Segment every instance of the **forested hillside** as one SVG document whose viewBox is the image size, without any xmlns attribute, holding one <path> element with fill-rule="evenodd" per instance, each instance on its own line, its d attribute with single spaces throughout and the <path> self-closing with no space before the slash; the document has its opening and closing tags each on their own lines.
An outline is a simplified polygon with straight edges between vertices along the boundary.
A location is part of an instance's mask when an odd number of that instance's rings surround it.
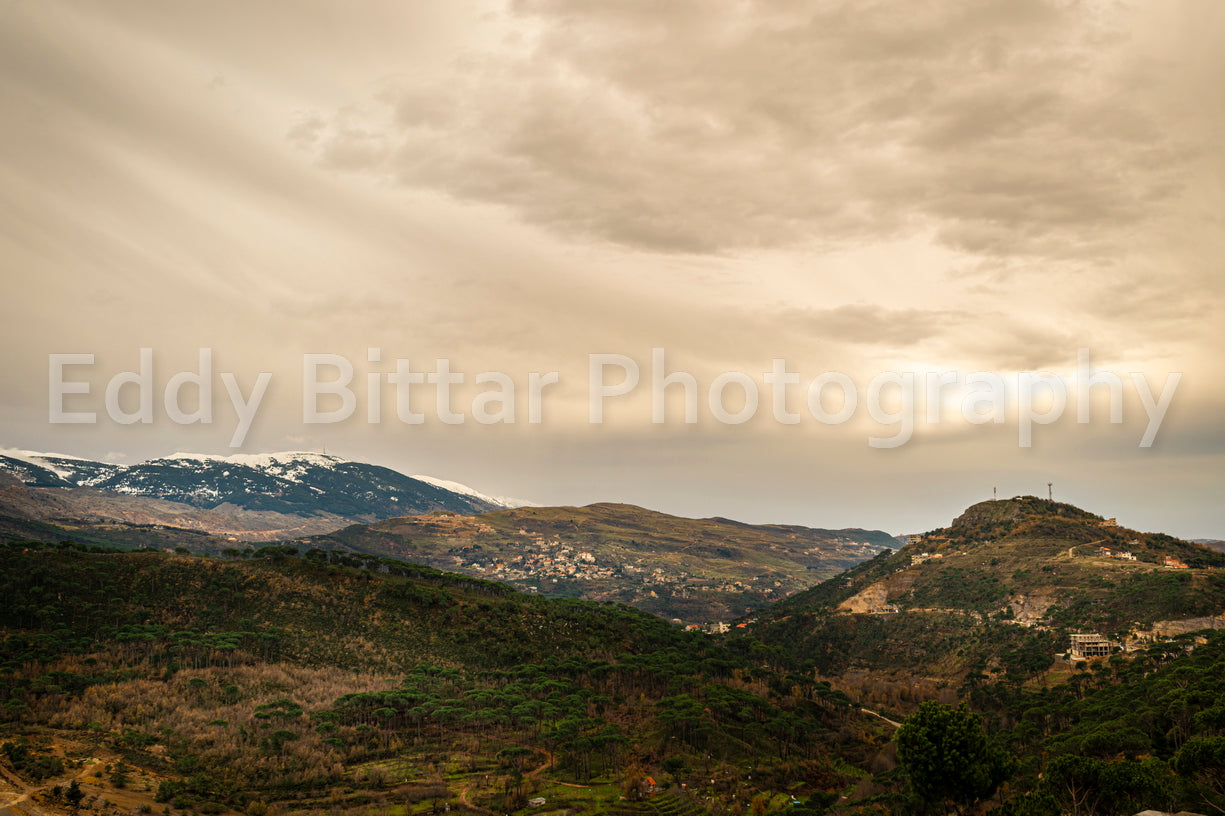
<svg viewBox="0 0 1225 816">
<path fill-rule="evenodd" d="M 76 812 L 421 814 L 461 810 L 483 814 L 695 816 L 982 813 L 1004 816 L 1117 816 L 1151 808 L 1208 813 L 1225 808 L 1225 628 L 1218 627 L 1225 604 L 1220 555 L 1158 534 L 1135 533 L 1071 506 L 1027 499 L 972 508 L 953 524 L 767 609 L 718 638 L 689 631 L 629 606 L 521 593 L 503 584 L 370 554 L 279 545 L 209 557 L 150 551 L 108 551 L 76 543 L 4 545 L 0 557 L 0 808 L 32 815 Z M 1096 629 L 1108 648 L 1088 658 L 1069 655 L 1069 634 Z"/>
<path fill-rule="evenodd" d="M 635 810 L 651 789 L 677 785 L 670 794 L 691 813 L 720 812 L 789 797 L 831 797 L 855 783 L 887 741 L 888 726 L 860 713 L 828 685 L 788 672 L 767 650 L 737 651 L 628 607 L 524 596 L 501 585 L 385 559 L 272 546 L 235 561 L 151 552 L 102 553 L 66 544 L 56 547 L 10 546 L 0 552 L 0 590 L 3 594 L 0 690 L 9 763 L 41 807 L 69 807 L 68 784 L 76 779 L 89 803 L 213 812 L 398 813 L 462 806 L 508 813 L 540 794 L 578 811 Z M 101 758 L 108 772 L 78 779 Z"/>
<path fill-rule="evenodd" d="M 1225 612 L 1225 555 L 1165 535 L 1129 530 L 1074 506 L 1029 497 L 973 505 L 947 528 L 934 530 L 896 552 L 886 552 L 754 616 L 754 623 L 739 632 L 785 650 L 790 658 L 846 688 L 857 686 L 870 703 L 908 713 L 924 699 L 954 700 L 978 683 L 996 679 L 1018 684 L 1046 675 L 1068 651 L 1071 633 L 1098 633 L 1121 651 L 1164 636 L 1164 627 L 1180 632 L 1225 622 L 1208 620 Z"/>
</svg>

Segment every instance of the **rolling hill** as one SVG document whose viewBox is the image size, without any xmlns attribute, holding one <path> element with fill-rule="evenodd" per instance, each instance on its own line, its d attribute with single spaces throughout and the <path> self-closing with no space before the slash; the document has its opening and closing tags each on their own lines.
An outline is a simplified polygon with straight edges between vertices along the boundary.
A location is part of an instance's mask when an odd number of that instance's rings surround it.
<svg viewBox="0 0 1225 816">
<path fill-rule="evenodd" d="M 526 595 L 490 582 L 388 559 L 348 554 L 294 557 L 286 547 L 267 547 L 257 557 L 228 560 L 152 552 L 94 552 L 66 545 L 0 545 L 0 745 L 0 808 L 20 802 L 40 813 L 76 812 L 70 788 L 78 785 L 87 810 L 147 812 L 165 807 L 208 814 L 428 812 L 459 809 L 482 813 L 531 813 L 530 799 L 541 795 L 560 811 L 652 816 L 664 802 L 683 816 L 708 816 L 714 803 L 819 796 L 823 801 L 853 787 L 887 740 L 888 726 L 859 712 L 829 686 L 772 670 L 743 654 L 629 607 Z M 659 799 L 646 798 L 661 786 L 673 787 Z"/>
<path fill-rule="evenodd" d="M 858 529 L 827 530 L 795 526 L 746 524 L 722 518 L 685 519 L 626 504 L 601 503 L 582 507 L 523 507 L 465 517 L 441 513 L 391 519 L 293 542 L 302 548 L 337 548 L 399 558 L 503 582 L 528 591 L 629 604 L 666 618 L 698 623 L 727 620 L 782 598 L 855 565 L 894 543 L 886 532 Z"/>
<path fill-rule="evenodd" d="M 628 606 L 516 592 L 504 584 L 368 553 L 278 544 L 216 558 L 150 551 L 108 552 L 72 542 L 0 544 L 0 806 L 16 814 L 173 811 L 209 814 L 427 814 L 442 813 L 673 816 L 910 814 L 951 808 L 1039 816 L 1110 816 L 1153 808 L 1208 812 L 1225 806 L 1224 628 L 1213 631 L 1225 598 L 1225 558 L 1188 542 L 1129 530 L 1078 508 L 1026 497 L 971 507 L 950 525 L 771 606 L 720 638 L 688 631 Z M 670 523 L 637 508 L 601 505 L 586 508 L 530 508 L 476 517 L 436 514 L 379 523 L 413 530 L 408 539 L 470 541 L 511 528 L 549 543 L 582 533 L 628 554 Z M 974 754 L 952 753 L 957 775 L 990 772 L 1001 786 L 974 800 L 922 786 L 928 755 L 902 754 L 903 732 L 979 746 Z M 767 544 L 780 532 L 714 519 L 673 523 L 668 556 L 686 559 L 705 531 L 727 545 L 808 549 L 818 537 L 785 527 L 791 545 Z M 1071 630 L 1129 637 L 1105 655 L 1071 663 L 1060 658 Z"/>
<path fill-rule="evenodd" d="M 922 696 L 953 698 L 969 683 L 1008 678 L 1019 683 L 1044 673 L 1069 649 L 1071 633 L 1095 633 L 1112 640 L 1119 651 L 1183 632 L 1225 625 L 1225 555 L 1163 534 L 1134 531 L 1074 506 L 1030 497 L 1009 500 L 986 502 L 970 507 L 948 527 L 928 533 L 894 553 L 883 553 L 835 578 L 789 598 L 756 615 L 744 635 L 781 648 L 848 690 L 853 688 L 882 705 L 907 710 Z"/>
<path fill-rule="evenodd" d="M 305 549 L 336 549 L 396 557 L 493 580 L 541 594 L 623 602 L 670 619 L 700 623 L 727 620 L 805 588 L 895 544 L 884 532 L 858 529 L 828 530 L 779 525 L 748 525 L 726 519 L 684 519 L 627 505 L 600 504 L 582 508 L 539 508 L 483 495 L 466 486 L 429 477 L 408 477 L 385 468 L 312 453 L 211 456 L 181 454 L 124 466 L 59 455 L 10 451 L 0 458 L 0 540 L 56 542 L 70 540 L 101 547 L 180 549 L 213 554 L 247 545 L 287 542 Z"/>
</svg>

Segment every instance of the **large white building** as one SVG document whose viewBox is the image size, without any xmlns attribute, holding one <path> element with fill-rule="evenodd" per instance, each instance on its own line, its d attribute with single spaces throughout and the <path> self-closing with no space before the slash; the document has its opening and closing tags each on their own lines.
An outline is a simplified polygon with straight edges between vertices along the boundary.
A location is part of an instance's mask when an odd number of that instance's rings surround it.
<svg viewBox="0 0 1225 816">
<path fill-rule="evenodd" d="M 1106 656 L 1111 654 L 1113 644 L 1105 638 L 1095 633 L 1071 634 L 1071 653 L 1074 658 L 1084 658 Z"/>
</svg>

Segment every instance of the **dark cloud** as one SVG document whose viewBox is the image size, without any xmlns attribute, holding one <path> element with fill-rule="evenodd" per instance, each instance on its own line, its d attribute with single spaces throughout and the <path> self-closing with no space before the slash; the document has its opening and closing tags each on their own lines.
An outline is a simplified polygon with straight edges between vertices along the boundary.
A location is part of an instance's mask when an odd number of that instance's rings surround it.
<svg viewBox="0 0 1225 816">
<path fill-rule="evenodd" d="M 751 0 L 478 0 L 370 3 L 357 10 L 326 0 L 160 4 L 129 0 L 96 5 L 14 2 L 0 32 L 0 179 L 0 257 L 11 276 L 0 310 L 8 444 L 94 455 L 123 450 L 133 459 L 184 448 L 226 452 L 230 427 L 58 427 L 47 424 L 47 353 L 96 352 L 95 404 L 105 377 L 131 366 L 140 347 L 156 347 L 160 372 L 194 366 L 198 347 L 215 347 L 218 370 L 275 372 L 275 385 L 248 442 L 251 450 L 315 444 L 549 503 L 630 499 L 666 509 L 812 523 L 931 529 L 983 494 L 1078 482 L 1100 492 L 1089 509 L 1146 505 L 1159 529 L 1225 529 L 1219 498 L 1224 216 L 1220 135 L 1225 129 L 1224 5 L 1103 0 L 948 0 L 755 3 Z M 653 347 L 666 349 L 665 370 L 693 372 L 703 393 L 721 371 L 761 376 L 778 357 L 805 378 L 838 369 L 862 384 L 884 370 L 1070 371 L 1082 346 L 1103 369 L 1186 374 L 1155 448 L 1136 449 L 1141 408 L 1129 401 L 1127 427 L 1065 421 L 1022 452 L 1014 428 L 947 423 L 891 454 L 867 448 L 868 427 L 775 426 L 764 406 L 756 426 L 655 426 L 645 390 L 624 402 L 624 424 L 598 429 L 587 424 L 587 354 L 625 353 L 651 378 Z M 391 422 L 308 429 L 301 421 L 301 354 L 340 352 L 366 372 L 409 357 L 419 370 L 444 355 L 465 371 L 561 371 L 543 426 L 412 428 Z"/>
<path fill-rule="evenodd" d="M 852 244 L 930 229 L 947 246 L 978 256 L 1070 259 L 1091 264 L 1122 253 L 1129 236 L 1179 193 L 1195 144 L 1163 124 L 1157 85 L 1140 77 L 1124 36 L 1132 20 L 1124 7 L 1032 2 L 887 4 L 819 2 L 769 9 L 750 3 L 516 3 L 513 11 L 536 33 L 533 48 L 460 62 L 445 83 L 396 80 L 384 87 L 365 127 L 355 127 L 344 113 L 334 117 L 320 151 L 326 161 L 467 200 L 508 206 L 523 218 L 567 237 L 591 238 L 651 250 L 705 252 L 811 243 Z"/>
</svg>

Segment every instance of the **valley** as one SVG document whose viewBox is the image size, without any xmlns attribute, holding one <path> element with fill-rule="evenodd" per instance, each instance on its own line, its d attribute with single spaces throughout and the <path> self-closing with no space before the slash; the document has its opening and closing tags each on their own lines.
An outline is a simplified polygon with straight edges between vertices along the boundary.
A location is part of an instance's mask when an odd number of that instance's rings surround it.
<svg viewBox="0 0 1225 816">
<path fill-rule="evenodd" d="M 172 526 L 181 503 L 151 495 L 116 497 L 99 487 L 37 485 L 11 475 L 0 491 L 10 512 L 0 530 L 0 754 L 2 811 L 15 814 L 132 813 L 412 815 L 445 813 L 654 816 L 911 814 L 935 804 L 969 813 L 1110 816 L 1151 807 L 1225 807 L 1224 755 L 1225 553 L 1158 533 L 1142 533 L 1075 506 L 1028 497 L 974 504 L 947 526 L 899 542 L 881 531 L 745 524 L 721 518 L 685 519 L 623 504 L 503 508 L 468 514 L 440 509 L 263 542 Z M 935 777 L 915 748 L 932 728 L 953 728 L 969 759 Z M 190 511 L 232 516 L 248 528 L 311 515 L 215 506 Z"/>
<path fill-rule="evenodd" d="M 623 603 L 684 623 L 726 622 L 801 590 L 858 563 L 894 543 L 885 532 L 862 530 L 828 530 L 782 525 L 749 525 L 724 519 L 685 519 L 622 504 L 598 504 L 580 508 L 517 508 L 468 517 L 443 514 L 398 518 L 292 542 L 301 548 L 336 548 L 400 558 L 507 583 L 513 587 L 552 596 L 568 596 Z"/>
<path fill-rule="evenodd" d="M 827 530 L 797 526 L 745 524 L 726 519 L 686 519 L 624 504 L 597 504 L 586 507 L 540 508 L 484 495 L 466 486 L 430 477 L 408 477 L 385 468 L 314 453 L 288 453 L 222 458 L 182 453 L 126 467 L 59 455 L 26 453 L 0 458 L 0 540 L 77 541 L 95 546 L 187 551 L 218 556 L 273 544 L 401 558 L 494 581 L 544 595 L 624 603 L 671 620 L 704 625 L 728 621 L 808 587 L 896 543 L 882 530 Z"/>
</svg>

